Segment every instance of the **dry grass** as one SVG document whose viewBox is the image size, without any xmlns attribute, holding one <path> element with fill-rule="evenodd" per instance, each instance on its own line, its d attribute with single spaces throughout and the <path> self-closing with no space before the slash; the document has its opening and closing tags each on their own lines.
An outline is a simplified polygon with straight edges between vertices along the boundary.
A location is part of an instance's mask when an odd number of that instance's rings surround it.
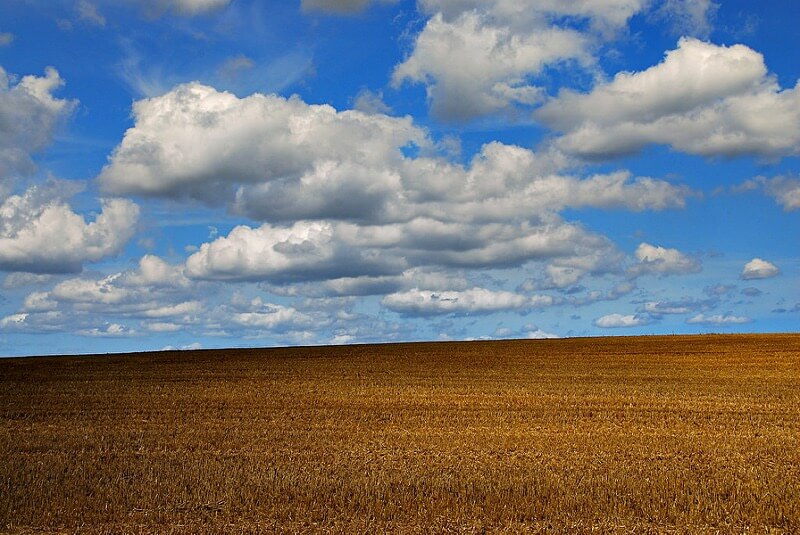
<svg viewBox="0 0 800 535">
<path fill-rule="evenodd" d="M 0 361 L 0 529 L 10 532 L 164 533 L 339 532 L 629 532 L 800 532 L 800 335 L 758 336 L 660 337 L 422 344 L 269 350 L 216 351 Z"/>
</svg>

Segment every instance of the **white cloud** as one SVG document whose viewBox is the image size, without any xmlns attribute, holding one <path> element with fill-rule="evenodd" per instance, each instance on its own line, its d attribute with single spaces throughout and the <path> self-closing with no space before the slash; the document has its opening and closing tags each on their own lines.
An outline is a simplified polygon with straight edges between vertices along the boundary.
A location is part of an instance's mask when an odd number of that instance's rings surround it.
<svg viewBox="0 0 800 535">
<path fill-rule="evenodd" d="M 635 256 L 638 262 L 629 268 L 628 273 L 632 276 L 636 277 L 649 274 L 656 274 L 664 276 L 669 275 L 695 273 L 700 271 L 701 267 L 700 262 L 693 258 L 687 256 L 676 249 L 655 246 L 645 243 L 641 243 L 637 248 L 635 252 Z"/>
<path fill-rule="evenodd" d="M 109 323 L 99 327 L 79 330 L 75 332 L 81 336 L 98 337 L 126 337 L 135 335 L 136 331 L 124 325 L 117 323 Z"/>
<path fill-rule="evenodd" d="M 134 107 L 135 122 L 98 178 L 102 188 L 109 193 L 197 199 L 226 204 L 231 212 L 267 222 L 259 228 L 242 225 L 202 246 L 187 260 L 187 272 L 194 278 L 281 282 L 398 275 L 407 268 L 426 266 L 480 267 L 518 265 L 532 259 L 558 259 L 559 269 L 580 269 L 582 273 L 601 270 L 619 260 L 612 243 L 578 225 L 563 221 L 556 212 L 569 207 L 595 207 L 608 209 L 657 210 L 683 206 L 692 190 L 647 177 L 635 177 L 624 171 L 582 178 L 562 174 L 569 162 L 557 152 L 541 153 L 496 142 L 485 144 L 467 165 L 454 164 L 436 153 L 437 144 L 409 119 L 309 105 L 298 99 L 256 94 L 243 98 L 195 83 L 177 87 L 163 96 L 137 102 Z M 420 148 L 413 157 L 403 151 L 409 144 Z"/>
<path fill-rule="evenodd" d="M 477 287 L 466 290 L 460 291 L 435 291 L 414 289 L 403 292 L 386 295 L 381 301 L 382 305 L 391 310 L 402 313 L 420 315 L 462 313 L 488 313 L 506 310 L 516 310 L 550 306 L 554 304 L 554 299 L 549 296 L 527 296 L 505 291 L 495 291 Z"/>
<path fill-rule="evenodd" d="M 222 8 L 230 4 L 231 0 L 140 0 L 144 7 L 153 14 L 159 14 L 167 11 L 171 11 L 179 15 L 194 16 L 214 11 Z"/>
<path fill-rule="evenodd" d="M 542 101 L 544 97 L 542 89 L 528 82 L 526 77 L 541 71 L 546 65 L 583 56 L 586 45 L 581 35 L 570 29 L 546 28 L 538 32 L 514 32 L 511 27 L 492 25 L 477 11 L 469 11 L 453 21 L 446 21 L 441 14 L 434 15 L 417 38 L 412 55 L 395 68 L 392 79 L 396 87 L 407 81 L 426 84 L 432 113 L 445 120 L 464 120 L 505 110 L 516 104 L 531 105 Z"/>
<path fill-rule="evenodd" d="M 286 99 L 273 95 L 256 94 L 243 98 L 196 83 L 179 86 L 165 95 L 136 102 L 134 106 L 135 127 L 129 130 L 98 178 L 106 192 L 130 194 L 193 197 L 209 201 L 233 199 L 236 183 L 241 184 L 239 200 L 243 210 L 248 209 L 247 198 L 260 193 L 263 197 L 292 193 L 302 178 L 328 195 L 339 195 L 333 200 L 346 202 L 349 195 L 358 195 L 359 200 L 378 199 L 396 178 L 382 173 L 388 163 L 398 163 L 402 157 L 401 146 L 427 141 L 424 133 L 412 125 L 410 118 L 393 118 L 351 111 L 339 112 L 329 106 L 308 105 L 297 98 Z M 335 179 L 337 171 L 348 176 L 359 173 L 364 177 L 349 190 L 329 190 L 344 185 Z M 328 206 L 315 208 L 335 211 L 331 201 Z M 261 189 L 250 186 L 262 182 Z"/>
<path fill-rule="evenodd" d="M 15 38 L 14 34 L 13 34 L 9 32 L 0 32 L 0 47 L 3 46 L 7 46 L 11 44 L 14 40 Z"/>
<path fill-rule="evenodd" d="M 330 223 L 301 221 L 288 228 L 274 227 L 268 224 L 255 229 L 243 225 L 235 228 L 226 236 L 202 245 L 199 251 L 190 256 L 186 261 L 187 275 L 201 279 L 264 280 L 268 279 L 301 281 L 369 274 L 375 275 L 389 270 L 389 266 L 377 253 L 354 248 L 343 239 L 336 239 L 334 226 Z"/>
<path fill-rule="evenodd" d="M 780 275 L 780 269 L 775 265 L 768 261 L 758 258 L 753 258 L 750 262 L 746 263 L 741 274 L 741 278 L 745 280 L 762 279 L 771 278 Z"/>
<path fill-rule="evenodd" d="M 706 315 L 701 313 L 687 320 L 688 324 L 721 325 L 740 324 L 749 323 L 751 319 L 744 316 L 738 316 L 727 314 Z"/>
<path fill-rule="evenodd" d="M 184 328 L 184 326 L 175 323 L 167 322 L 148 322 L 143 324 L 144 328 L 149 331 L 157 333 L 174 332 L 178 332 Z"/>
<path fill-rule="evenodd" d="M 749 154 L 769 158 L 800 154 L 800 86 L 782 90 L 773 76 L 768 75 L 762 55 L 744 45 L 720 46 L 684 37 L 676 49 L 668 52 L 663 62 L 642 72 L 619 72 L 611 82 L 598 85 L 589 94 L 564 90 L 536 112 L 537 118 L 549 126 L 564 133 L 555 143 L 562 150 L 591 158 L 604 158 L 633 153 L 650 144 L 666 144 L 679 151 L 707 156 L 733 156 Z"/>
<path fill-rule="evenodd" d="M 35 167 L 32 160 L 32 155 L 49 144 L 59 123 L 73 112 L 77 102 L 57 98 L 52 94 L 64 84 L 57 71 L 49 66 L 45 71 L 45 76 L 41 77 L 30 75 L 22 77 L 19 81 L 0 67 L 0 196 L 3 192 L 3 181 L 20 174 L 31 174 Z"/>
<path fill-rule="evenodd" d="M 624 315 L 616 313 L 612 313 L 598 318 L 594 321 L 594 325 L 601 328 L 625 328 L 639 326 L 649 324 L 651 321 L 648 316 L 638 315 Z"/>
<path fill-rule="evenodd" d="M 31 187 L 22 195 L 11 195 L 0 204 L 0 270 L 39 273 L 63 273 L 80 271 L 84 263 L 96 261 L 119 252 L 132 236 L 139 212 L 138 207 L 128 200 L 116 199 L 101 200 L 102 209 L 93 222 L 87 223 L 83 217 L 77 214 L 59 197 L 59 193 L 53 185 Z"/>
<path fill-rule="evenodd" d="M 556 339 L 561 337 L 556 334 L 548 332 L 538 328 L 534 330 L 530 330 L 525 333 L 525 338 L 530 339 Z"/>
<path fill-rule="evenodd" d="M 776 202 L 782 206 L 785 211 L 791 211 L 800 209 L 800 178 L 785 176 L 779 176 L 770 179 L 763 177 L 759 177 L 753 180 L 746 182 L 743 186 L 744 189 L 759 187 L 768 195 L 775 198 Z"/>
<path fill-rule="evenodd" d="M 621 28 L 646 3 L 640 0 L 577 0 L 568 2 L 544 0 L 521 2 L 514 0 L 421 0 L 420 7 L 430 17 L 415 41 L 412 53 L 394 69 L 392 80 L 395 87 L 406 81 L 426 84 L 432 113 L 446 120 L 464 120 L 499 112 L 508 112 L 540 103 L 545 97 L 544 90 L 536 84 L 536 78 L 545 68 L 571 61 L 589 67 L 594 61 L 591 52 L 594 44 Z"/>
<path fill-rule="evenodd" d="M 646 312 L 653 315 L 676 314 L 687 314 L 692 312 L 692 307 L 684 304 L 678 304 L 658 302 L 646 302 L 642 308 Z"/>
<path fill-rule="evenodd" d="M 183 274 L 182 266 L 169 265 L 157 257 L 146 255 L 135 269 L 114 273 L 100 278 L 90 275 L 62 280 L 46 291 L 38 289 L 25 296 L 22 309 L 0 324 L 0 330 L 31 332 L 51 331 L 56 332 L 70 332 L 85 336 L 132 336 L 142 331 L 157 332 L 173 332 L 209 323 L 209 302 L 214 292 L 200 284 L 189 281 Z"/>
<path fill-rule="evenodd" d="M 263 305 L 262 310 L 251 312 L 246 312 L 235 314 L 231 318 L 234 323 L 245 327 L 271 330 L 289 326 L 295 329 L 302 325 L 309 326 L 314 324 L 313 319 L 309 316 L 300 312 L 294 308 L 273 304 Z"/>
<path fill-rule="evenodd" d="M 671 301 L 650 301 L 646 302 L 641 306 L 640 310 L 652 317 L 659 317 L 663 315 L 676 315 L 687 314 L 703 310 L 707 310 L 718 303 L 720 294 L 715 294 L 711 298 L 703 300 L 689 299 L 683 299 Z"/>
</svg>

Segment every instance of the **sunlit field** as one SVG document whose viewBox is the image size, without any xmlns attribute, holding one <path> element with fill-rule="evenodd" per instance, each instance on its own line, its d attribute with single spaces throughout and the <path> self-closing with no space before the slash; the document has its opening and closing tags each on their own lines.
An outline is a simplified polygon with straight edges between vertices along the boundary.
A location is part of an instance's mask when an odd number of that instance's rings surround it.
<svg viewBox="0 0 800 535">
<path fill-rule="evenodd" d="M 174 352 L 111 356 L 10 359 L 0 361 L 0 527 L 4 532 L 161 533 L 344 532 L 348 533 L 501 532 L 795 532 L 800 531 L 800 335 L 692 336 L 376 345 L 287 349 Z"/>
</svg>

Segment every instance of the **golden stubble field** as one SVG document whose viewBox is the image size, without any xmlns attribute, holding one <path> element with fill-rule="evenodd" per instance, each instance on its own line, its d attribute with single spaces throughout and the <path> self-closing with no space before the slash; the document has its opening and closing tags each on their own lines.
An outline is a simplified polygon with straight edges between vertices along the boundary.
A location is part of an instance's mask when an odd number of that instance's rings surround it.
<svg viewBox="0 0 800 535">
<path fill-rule="evenodd" d="M 0 530 L 15 533 L 264 533 L 281 532 L 406 533 L 559 532 L 800 533 L 800 335 L 692 336 L 380 345 L 344 347 L 152 353 L 135 355 L 0 360 Z"/>
</svg>

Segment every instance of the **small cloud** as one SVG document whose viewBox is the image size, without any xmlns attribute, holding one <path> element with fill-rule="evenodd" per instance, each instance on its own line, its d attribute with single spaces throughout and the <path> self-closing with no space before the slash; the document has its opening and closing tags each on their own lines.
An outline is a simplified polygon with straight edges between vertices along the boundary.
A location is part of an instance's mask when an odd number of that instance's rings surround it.
<svg viewBox="0 0 800 535">
<path fill-rule="evenodd" d="M 554 339 L 561 338 L 556 334 L 547 332 L 537 328 L 537 329 L 531 331 L 525 332 L 525 337 L 528 339 Z"/>
<path fill-rule="evenodd" d="M 648 302 L 644 304 L 643 309 L 647 313 L 655 315 L 680 314 L 686 314 L 692 312 L 692 307 L 686 304 L 663 302 Z"/>
<path fill-rule="evenodd" d="M 656 274 L 661 276 L 694 273 L 701 271 L 701 266 L 699 261 L 684 254 L 676 249 L 654 246 L 647 243 L 641 243 L 636 250 L 635 253 L 638 263 L 632 266 L 628 271 L 629 275 L 636 277 L 649 274 Z"/>
<path fill-rule="evenodd" d="M 719 326 L 724 325 L 749 323 L 751 319 L 744 316 L 737 316 L 730 314 L 726 314 L 706 315 L 701 313 L 687 320 L 687 323 L 692 324 L 715 325 Z"/>
<path fill-rule="evenodd" d="M 354 100 L 354 109 L 370 114 L 390 114 L 392 110 L 383 100 L 383 91 L 373 92 L 368 89 L 364 88 L 359 91 Z"/>
<path fill-rule="evenodd" d="M 596 319 L 594 323 L 595 326 L 603 328 L 626 328 L 644 325 L 651 323 L 651 320 L 649 316 L 641 315 L 624 315 L 615 313 L 613 314 L 609 314 Z"/>
<path fill-rule="evenodd" d="M 797 302 L 792 308 L 788 309 L 784 307 L 777 308 L 772 310 L 773 313 L 777 313 L 781 314 L 788 313 L 796 313 L 800 312 L 800 302 Z"/>
<path fill-rule="evenodd" d="M 373 0 L 301 0 L 301 7 L 303 11 L 320 11 L 338 14 L 352 14 L 357 13 L 365 9 Z M 383 3 L 393 3 L 397 0 L 379 0 Z"/>
<path fill-rule="evenodd" d="M 665 22 L 670 28 L 671 33 L 678 35 L 689 35 L 707 38 L 713 30 L 713 20 L 719 7 L 717 3 L 710 0 L 665 0 L 661 6 L 654 14 L 654 19 L 659 22 Z"/>
<path fill-rule="evenodd" d="M 742 280 L 750 280 L 771 278 L 780 275 L 780 269 L 775 265 L 767 261 L 760 258 L 755 258 L 744 266 L 741 276 Z"/>
<path fill-rule="evenodd" d="M 736 192 L 751 190 L 760 187 L 765 194 L 774 198 L 777 203 L 783 207 L 784 211 L 792 211 L 800 209 L 800 178 L 787 176 L 779 176 L 771 179 L 760 177 L 747 181 L 736 188 Z"/>
<path fill-rule="evenodd" d="M 220 77 L 228 80 L 236 78 L 242 73 L 250 70 L 255 66 L 255 62 L 251 59 L 242 54 L 226 59 L 220 66 L 217 71 Z"/>
<path fill-rule="evenodd" d="M 9 32 L 0 32 L 0 46 L 7 46 L 11 44 L 14 40 L 15 38 L 14 34 L 13 34 Z"/>
<path fill-rule="evenodd" d="M 80 20 L 84 21 L 90 24 L 102 27 L 106 26 L 106 19 L 98 10 L 96 6 L 86 0 L 80 0 L 76 7 Z"/>
<path fill-rule="evenodd" d="M 77 331 L 77 334 L 84 336 L 95 337 L 123 337 L 135 335 L 136 331 L 118 323 L 111 323 L 106 325 L 102 328 L 94 328 Z"/>
<path fill-rule="evenodd" d="M 762 295 L 763 293 L 760 289 L 753 287 L 747 287 L 749 288 L 745 288 L 740 292 L 744 295 L 748 297 L 756 297 Z"/>
<path fill-rule="evenodd" d="M 730 285 L 716 284 L 718 285 L 708 286 L 703 289 L 703 292 L 707 295 L 711 297 L 718 297 L 729 293 L 737 287 Z"/>
<path fill-rule="evenodd" d="M 162 348 L 161 351 L 168 351 L 191 350 L 198 350 L 203 348 L 202 344 L 198 342 L 193 343 L 177 347 L 172 345 L 169 345 Z"/>
</svg>

